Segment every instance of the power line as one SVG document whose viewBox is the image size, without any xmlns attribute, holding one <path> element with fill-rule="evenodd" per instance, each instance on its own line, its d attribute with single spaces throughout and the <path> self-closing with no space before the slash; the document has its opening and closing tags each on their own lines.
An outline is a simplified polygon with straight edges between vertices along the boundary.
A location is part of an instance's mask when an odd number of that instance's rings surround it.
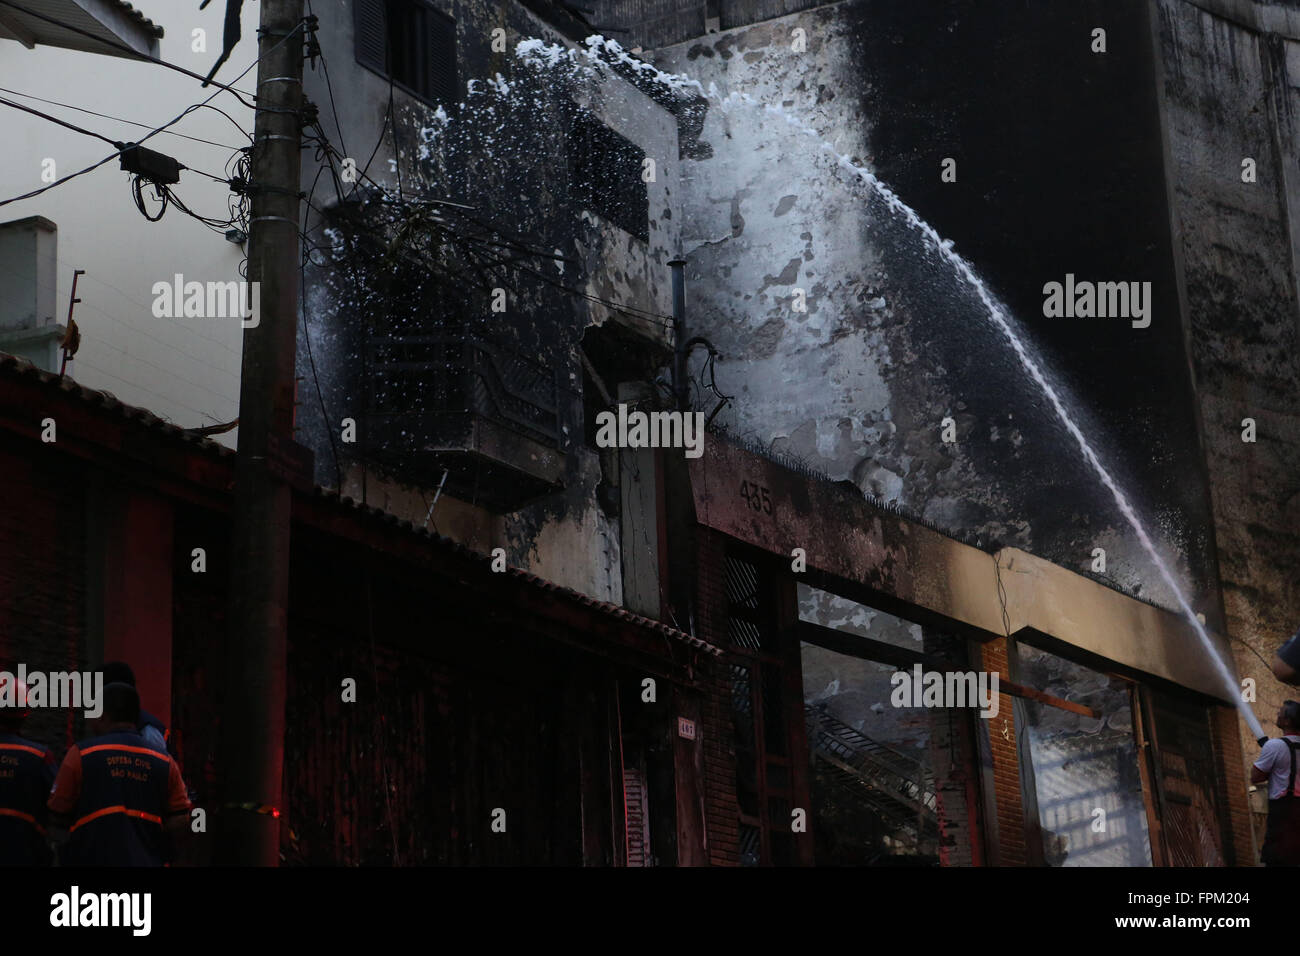
<svg viewBox="0 0 1300 956">
<path fill-rule="evenodd" d="M 10 0 L 0 0 L 0 4 L 61 28 L 76 33 L 123 52 L 134 58 L 159 65 L 201 81 L 218 87 L 220 91 L 228 91 L 234 95 L 249 108 L 255 108 L 254 104 L 243 101 L 243 96 L 249 96 L 257 99 L 256 94 L 248 93 L 236 89 L 231 85 L 222 84 L 179 66 L 148 54 L 142 53 L 126 45 L 43 14 Z M 246 74 L 241 74 L 232 82 L 237 82 Z"/>
<path fill-rule="evenodd" d="M 115 147 L 120 151 L 126 148 L 127 144 L 75 125 L 62 120 L 43 112 L 0 97 L 0 104 L 26 112 L 73 131 L 101 140 Z"/>
<path fill-rule="evenodd" d="M 239 375 L 193 352 L 187 351 L 179 346 L 147 331 L 135 324 L 124 321 L 98 305 L 91 298 L 82 302 L 80 311 L 89 310 L 120 326 L 132 335 L 143 336 L 195 363 L 224 374 L 238 381 Z M 238 352 L 219 340 L 199 333 L 168 316 L 164 316 L 177 331 L 193 337 L 220 346 L 238 358 Z M 16 277 L 27 278 L 23 274 L 0 264 L 0 269 Z M 127 354 L 121 347 L 107 343 L 110 347 Z M 152 316 L 152 309 L 137 302 L 145 310 Z M 4 299 L 12 306 L 19 305 L 13 299 Z M 137 359 L 153 365 L 142 358 Z M 216 395 L 211 389 L 204 389 Z M 86 278 L 92 277 L 87 274 Z"/>
<path fill-rule="evenodd" d="M 300 261 L 299 296 L 302 328 L 315 390 L 322 415 L 322 423 L 328 438 L 335 467 L 337 487 L 341 495 L 343 488 L 342 468 L 334 438 L 331 418 L 328 414 L 320 384 L 312 346 L 309 326 L 307 321 L 306 298 L 306 264 L 310 251 L 307 243 L 304 247 L 304 254 Z M 323 165 L 318 167 L 317 175 L 310 190 L 303 213 L 304 228 L 312 206 L 312 199 L 324 169 Z"/>
<path fill-rule="evenodd" d="M 117 158 L 121 154 L 121 149 L 92 165 L 55 181 L 45 186 L 21 195 L 0 201 L 0 207 L 6 206 L 12 203 L 35 197 L 47 191 L 90 172 Z"/>
<path fill-rule="evenodd" d="M 199 389 L 224 402 L 229 402 L 230 398 L 197 383 L 192 379 L 183 378 L 174 370 L 150 361 L 139 354 L 130 352 L 119 346 L 104 341 L 105 346 L 117 352 L 123 360 L 141 363 L 171 377 L 182 388 L 176 392 Z M 208 368 L 217 368 L 198 357 L 162 340 L 134 328 L 97 308 L 88 310 L 94 312 L 132 331 L 143 335 L 176 352 L 198 365 Z M 204 412 L 176 399 L 168 399 L 160 393 L 137 382 L 112 375 L 125 383 L 167 401 L 172 401 L 191 412 L 217 420 L 217 416 Z M 79 353 L 75 361 L 103 371 L 98 364 L 88 361 L 88 356 Z M 10 299 L 2 299 L 11 305 L 16 304 Z"/>
<path fill-rule="evenodd" d="M 130 120 L 66 103 L 52 100 L 8 88 L 0 87 L 0 92 L 13 95 L 111 120 L 140 128 L 149 129 L 155 128 L 148 124 Z M 169 135 L 220 148 L 233 150 L 241 148 L 170 130 L 163 130 Z M 208 108 L 224 115 L 243 132 L 248 135 L 239 124 L 224 111 L 209 105 Z"/>
<path fill-rule="evenodd" d="M 169 205 L 173 205 L 184 213 L 198 220 L 216 232 L 233 226 L 238 214 L 233 212 L 230 218 L 225 220 L 201 216 L 191 211 L 166 183 L 152 182 L 156 196 L 162 204 L 155 216 L 146 209 L 142 193 L 144 178 L 137 174 L 132 178 L 132 194 L 137 208 L 150 223 L 160 221 Z M 0 104 L 24 111 L 79 133 L 102 140 L 118 148 L 119 152 L 128 148 L 130 144 L 112 140 L 105 136 L 64 121 L 38 110 L 0 98 Z M 194 172 L 230 186 L 230 180 L 178 163 L 180 169 Z"/>
<path fill-rule="evenodd" d="M 190 359 L 230 375 L 238 379 L 238 375 L 219 365 L 207 362 L 198 355 L 184 350 L 148 332 L 136 325 L 123 321 L 104 308 L 94 305 L 92 298 L 87 298 L 80 308 L 88 308 L 122 326 L 130 332 L 150 338 L 162 345 L 178 352 Z M 241 353 L 222 340 L 203 334 L 192 326 L 179 322 L 176 318 L 164 315 L 153 317 L 165 319 L 180 333 L 218 346 L 238 358 Z M 138 309 L 141 314 L 152 314 L 152 307 L 116 286 L 100 278 L 92 272 L 83 275 L 83 279 L 97 283 L 116 293 L 123 300 Z M 16 277 L 30 278 L 0 261 L 0 270 Z M 69 267 L 65 266 L 66 257 L 59 257 L 56 261 L 56 273 Z M 57 293 L 57 279 L 54 285 Z"/>
<path fill-rule="evenodd" d="M 347 151 L 342 124 L 339 119 L 329 74 L 327 60 L 322 47 L 317 40 L 315 48 L 320 57 L 321 61 L 332 113 L 343 150 Z M 315 18 L 311 0 L 307 0 L 307 8 L 309 16 Z M 316 40 L 314 27 L 311 32 L 313 40 Z"/>
<path fill-rule="evenodd" d="M 56 187 L 90 172 L 119 157 L 127 147 L 123 146 L 114 153 L 87 167 L 30 192 L 8 199 L 0 201 L 0 207 L 40 195 Z M 224 90 L 229 88 L 215 83 L 219 88 L 201 103 L 192 104 L 171 120 L 147 133 L 133 144 L 126 145 L 138 145 L 157 135 L 176 123 L 195 110 L 206 107 Z M 290 31 L 264 54 L 259 55 L 248 67 L 235 78 L 236 83 L 255 67 L 268 55 L 295 36 L 304 24 L 300 22 L 294 29 Z M 8 6 L 27 12 L 31 12 L 9 0 L 0 0 L 0 5 Z M 39 18 L 58 24 L 59 22 L 43 16 Z M 66 125 L 54 118 L 49 117 L 62 125 Z"/>
</svg>

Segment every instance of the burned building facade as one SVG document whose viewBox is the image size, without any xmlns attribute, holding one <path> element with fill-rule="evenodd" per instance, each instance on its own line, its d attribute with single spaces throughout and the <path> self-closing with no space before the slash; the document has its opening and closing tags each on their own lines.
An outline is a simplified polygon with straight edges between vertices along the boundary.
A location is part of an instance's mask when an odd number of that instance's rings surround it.
<svg viewBox="0 0 1300 956">
<path fill-rule="evenodd" d="M 298 864 L 849 865 L 1251 865 L 1258 858 L 1236 689 L 1214 662 L 1300 614 L 1294 587 L 1251 562 L 1257 544 L 1276 569 L 1295 559 L 1295 370 L 1278 359 L 1296 338 L 1293 146 L 1295 24 L 1273 4 L 1174 0 L 993 13 L 961 0 L 923 4 L 597 1 L 588 10 L 536 0 L 357 0 L 320 6 L 306 94 L 317 109 L 306 135 L 297 440 L 314 452 L 314 473 L 294 475 L 282 860 Z M 174 726 L 188 778 L 203 799 L 220 800 L 220 669 L 228 591 L 231 452 L 15 360 L 0 363 L 7 500 L 36 503 L 4 514 L 11 537 L 35 514 L 60 528 L 58 544 L 0 574 L 0 609 L 34 636 L 4 650 L 33 661 L 149 658 L 141 689 Z M 1043 394 L 983 313 L 1001 302 L 1124 490 L 1208 631 L 1208 648 Z M 1048 322 L 1043 287 L 1064 277 L 1151 285 L 1150 316 Z M 700 449 L 611 446 L 597 425 L 602 414 L 696 413 L 709 423 Z M 1248 149 L 1264 188 L 1245 193 L 1238 156 L 1211 169 L 1208 142 L 1224 156 Z M 950 238 L 988 285 L 978 290 L 918 223 Z M 1226 101 L 1266 104 L 1255 119 L 1205 111 L 1213 83 Z M 50 614 L 50 579 L 60 579 L 85 612 Z M 1282 503 L 1241 477 L 1256 467 L 1286 491 Z M 1218 202 L 1236 210 L 1222 235 L 1200 213 Z M 1246 237 L 1262 229 L 1285 251 L 1252 254 Z M 1240 443 L 1239 417 L 1259 418 L 1262 442 Z M 1237 653 L 1268 702 L 1280 689 Z M 43 446 L 40 422 L 53 410 L 61 439 Z M 1004 119 L 1037 116 L 1007 145 Z M 41 728 L 54 744 L 76 735 L 72 724 Z M 928 680 L 974 697 L 921 693 Z"/>
<path fill-rule="evenodd" d="M 338 472 L 348 492 L 418 524 L 429 519 L 478 551 L 501 547 L 511 564 L 700 636 L 726 651 L 699 729 L 705 817 L 682 826 L 715 863 L 834 860 L 1149 864 L 1181 859 L 1160 822 L 1196 837 L 1206 863 L 1247 858 L 1253 851 L 1228 694 L 1210 664 L 1182 670 L 1190 630 L 1150 604 L 1179 609 L 1130 528 L 1088 468 L 1043 468 L 1079 451 L 981 313 L 981 300 L 839 156 L 874 170 L 965 251 L 1028 331 L 1078 418 L 1131 492 L 1194 607 L 1222 634 L 1210 487 L 1180 282 L 1183 255 L 1166 191 L 1180 170 L 1169 149 L 1159 11 L 1111 4 L 1044 13 L 1029 27 L 941 3 L 911 14 L 868 2 L 789 6 L 600 4 L 582 13 L 535 6 L 438 5 L 428 47 L 447 79 L 423 86 L 403 78 L 399 51 L 377 52 L 404 29 L 375 3 L 336 13 L 326 56 L 351 68 L 330 138 L 371 143 L 389 201 L 408 192 L 467 206 L 497 240 L 554 256 L 456 282 L 475 291 L 452 308 L 427 300 L 425 321 L 473 325 L 538 363 L 456 358 L 394 342 L 414 396 L 442 395 L 446 370 L 467 384 L 447 390 L 469 418 L 453 427 L 400 398 L 396 419 L 346 415 L 373 430 Z M 1004 568 L 1052 565 L 1079 595 L 1118 591 L 1128 624 L 1102 639 L 1093 625 L 1052 618 L 1017 634 L 1010 604 L 982 631 L 980 614 L 907 597 L 854 563 L 835 570 L 817 535 L 843 536 L 853 507 L 771 534 L 772 488 L 744 471 L 779 463 L 777 485 L 848 483 L 876 509 L 987 556 L 986 589 L 1005 596 Z M 1013 689 L 997 722 L 918 710 L 902 720 L 887 695 L 895 671 L 923 663 L 999 672 Z M 710 418 L 715 446 L 697 463 L 667 451 L 601 449 L 592 439 L 592 419 L 616 406 L 669 409 L 681 395 Z M 1034 321 L 1044 284 L 1069 272 L 1151 288 L 1151 320 L 1071 326 Z M 336 422 L 380 378 L 359 357 L 377 353 L 336 338 L 359 315 L 337 291 L 308 301 L 309 334 L 328 344 L 311 375 L 353 377 L 303 416 Z M 512 423 L 503 383 L 537 382 L 540 367 L 555 373 L 558 442 Z M 707 518 L 721 460 L 745 531 Z M 1039 117 L 1035 135 L 1011 150 L 995 129 L 1012 107 Z M 672 260 L 683 260 L 689 307 L 673 330 L 669 279 Z M 1034 99 L 1016 75 L 1093 75 L 1088 83 L 1047 82 Z M 945 65 L 924 90 L 903 82 L 918 57 Z M 432 205 L 440 228 L 469 227 L 471 214 Z M 1145 749 L 1162 725 L 1172 754 L 1169 770 Z M 316 434 L 318 479 L 329 482 L 331 448 Z M 460 83 L 464 102 L 447 103 L 438 84 Z M 792 548 L 805 554 L 808 570 L 790 571 Z M 811 813 L 811 841 L 790 820 Z M 1081 124 L 1110 131 L 1078 143 Z M 1196 787 L 1185 767 L 1214 768 Z M 1167 714 L 1193 714 L 1176 735 Z M 510 444 L 529 465 L 502 463 Z M 1139 224 L 1115 234 L 1117 215 Z M 514 496 L 492 497 L 501 478 Z M 1105 791 L 1089 808 L 1077 796 Z"/>
</svg>

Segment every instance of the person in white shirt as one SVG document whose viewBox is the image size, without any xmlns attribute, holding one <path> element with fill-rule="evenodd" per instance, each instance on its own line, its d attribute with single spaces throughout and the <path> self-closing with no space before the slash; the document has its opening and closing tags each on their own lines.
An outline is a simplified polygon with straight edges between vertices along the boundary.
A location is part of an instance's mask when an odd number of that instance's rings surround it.
<svg viewBox="0 0 1300 956">
<path fill-rule="evenodd" d="M 1263 745 L 1260 756 L 1253 764 L 1251 778 L 1253 784 L 1268 784 L 1269 806 L 1267 829 L 1260 861 L 1269 866 L 1300 866 L 1300 794 L 1297 790 L 1297 766 L 1300 762 L 1300 702 L 1287 700 L 1280 709 L 1275 720 L 1284 735 L 1280 738 L 1270 739 Z"/>
</svg>

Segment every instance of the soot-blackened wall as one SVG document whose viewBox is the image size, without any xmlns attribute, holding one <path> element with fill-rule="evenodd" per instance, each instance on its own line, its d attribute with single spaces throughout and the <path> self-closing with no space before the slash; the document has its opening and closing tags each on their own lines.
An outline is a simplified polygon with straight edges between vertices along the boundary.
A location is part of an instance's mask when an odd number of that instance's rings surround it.
<svg viewBox="0 0 1300 956">
<path fill-rule="evenodd" d="M 1199 611 L 1218 616 L 1213 548 L 1171 241 L 1149 24 L 1143 5 L 1098 1 L 1080 4 L 979 6 L 964 0 L 939 0 L 907 5 L 860 0 L 815 9 L 654 51 L 656 65 L 759 101 L 709 109 L 700 140 L 711 148 L 683 161 L 691 332 L 709 335 L 724 355 L 717 382 L 738 399 L 719 419 L 727 427 L 951 528 L 1029 550 L 1076 571 L 1092 574 L 1095 548 L 1106 550 L 1104 580 L 1145 598 L 1175 603 L 1118 509 L 967 283 L 857 176 L 834 160 L 840 154 L 876 173 L 963 255 L 1013 316 L 1015 329 L 1043 358 L 1073 414 L 1142 514 Z M 1078 280 L 1151 283 L 1150 326 L 1137 329 L 1141 317 L 1049 318 L 1044 315 L 1044 284 Z M 942 441 L 943 419 L 955 423 L 956 442 Z M 940 178 L 946 158 L 955 159 L 955 182 Z M 1094 52 L 1097 28 L 1105 29 L 1105 52 Z"/>
</svg>

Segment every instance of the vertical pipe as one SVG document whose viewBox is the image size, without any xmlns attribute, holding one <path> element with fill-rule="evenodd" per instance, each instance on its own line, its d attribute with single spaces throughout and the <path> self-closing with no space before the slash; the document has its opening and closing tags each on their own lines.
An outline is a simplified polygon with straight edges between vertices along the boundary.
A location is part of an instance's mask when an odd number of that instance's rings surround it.
<svg viewBox="0 0 1300 956">
<path fill-rule="evenodd" d="M 686 261 L 680 255 L 667 263 L 671 269 L 672 285 L 674 344 L 673 389 L 677 407 L 681 410 L 685 411 L 689 398 L 688 385 L 686 377 L 685 326 L 685 301 L 684 268 Z"/>
</svg>

